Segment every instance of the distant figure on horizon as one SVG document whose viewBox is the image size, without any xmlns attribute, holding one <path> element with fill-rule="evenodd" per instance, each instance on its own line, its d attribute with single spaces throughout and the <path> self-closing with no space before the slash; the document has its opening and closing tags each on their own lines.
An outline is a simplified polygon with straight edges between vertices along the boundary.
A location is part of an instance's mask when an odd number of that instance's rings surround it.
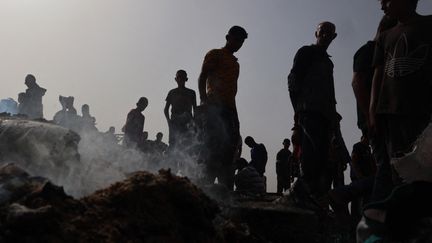
<svg viewBox="0 0 432 243">
<path fill-rule="evenodd" d="M 156 152 L 161 155 L 167 150 L 168 147 L 169 146 L 162 141 L 163 135 L 163 133 L 162 132 L 158 132 L 156 135 L 156 139 L 157 140 L 153 141 L 153 145 L 155 152 Z"/>
<path fill-rule="evenodd" d="M 182 70 L 178 70 L 176 73 L 175 80 L 177 83 L 178 87 L 174 89 L 170 90 L 166 98 L 166 104 L 164 109 L 164 113 L 168 123 L 169 131 L 169 145 L 175 147 L 176 145 L 180 145 L 188 140 L 188 132 L 190 132 L 190 126 L 193 119 L 193 113 L 195 113 L 196 106 L 196 95 L 194 90 L 185 87 L 185 84 L 188 79 L 186 71 Z M 169 110 L 171 106 L 171 115 L 170 117 Z"/>
<path fill-rule="evenodd" d="M 115 128 L 114 126 L 110 126 L 109 128 L 104 134 L 106 140 L 112 142 L 116 144 L 118 143 L 118 139 L 115 134 Z"/>
<path fill-rule="evenodd" d="M 277 153 L 276 160 L 276 164 L 277 186 L 277 193 L 280 194 L 289 189 L 291 185 L 291 181 L 292 175 L 291 169 L 292 165 L 290 164 L 291 160 L 290 159 L 292 155 L 291 151 L 289 149 L 291 143 L 289 139 L 287 138 L 283 140 L 283 148 Z"/>
<path fill-rule="evenodd" d="M 30 119 L 39 119 L 43 118 L 43 112 L 42 97 L 46 94 L 46 89 L 40 87 L 36 82 L 36 78 L 32 74 L 28 74 L 25 79 L 25 85 L 29 88 L 27 88 L 25 93 L 20 93 L 19 96 L 19 114 L 26 115 Z"/>
<path fill-rule="evenodd" d="M 77 125 L 79 117 L 78 117 L 76 109 L 74 107 L 74 98 L 73 96 L 65 97 L 60 95 L 59 97 L 59 101 L 62 107 L 62 109 L 55 114 L 53 118 L 54 123 L 55 123 L 66 128 L 68 128 L 74 131 L 78 131 L 78 125 Z"/>
<path fill-rule="evenodd" d="M 336 37 L 336 28 L 334 24 L 329 22 L 323 22 L 319 24 L 315 33 L 316 43 L 299 49 L 295 56 L 293 66 L 288 77 L 288 87 L 292 105 L 295 113 L 296 121 L 303 132 L 301 150 L 301 167 L 303 173 L 293 187 L 298 189 L 298 198 L 311 198 L 306 195 L 311 194 L 313 198 L 318 199 L 323 198 L 327 193 L 324 181 L 326 174 L 326 167 L 328 163 L 328 155 L 330 143 L 330 132 L 336 121 L 336 104 L 333 73 L 333 64 L 327 52 L 328 47 Z M 300 190 L 305 195 L 301 195 Z"/>
<path fill-rule="evenodd" d="M 126 122 L 123 128 L 124 136 L 123 144 L 127 147 L 131 148 L 135 148 L 141 143 L 144 126 L 145 118 L 142 113 L 148 105 L 148 101 L 146 97 L 141 97 L 136 104 L 136 108 L 130 111 L 127 116 Z"/>
<path fill-rule="evenodd" d="M 90 108 L 88 104 L 84 104 L 81 109 L 82 113 L 81 120 L 81 131 L 98 131 L 98 130 L 95 125 L 96 125 L 96 121 L 95 117 L 91 116 L 90 113 Z"/>
<path fill-rule="evenodd" d="M 201 104 L 207 107 L 206 144 L 209 151 L 208 157 L 205 159 L 206 171 L 206 179 L 209 183 L 213 183 L 216 177 L 218 182 L 226 186 L 229 190 L 233 190 L 235 168 L 234 161 L 235 154 L 238 147 L 238 142 L 240 134 L 239 129 L 239 123 L 235 99 L 237 91 L 237 83 L 239 75 L 239 64 L 236 57 L 233 54 L 239 50 L 248 36 L 247 32 L 241 26 L 232 26 L 225 37 L 226 43 L 224 47 L 220 49 L 214 49 L 208 52 L 204 59 L 198 82 Z"/>
<path fill-rule="evenodd" d="M 258 144 L 251 136 L 247 136 L 244 141 L 246 145 L 250 148 L 251 148 L 250 155 L 251 153 L 251 158 L 250 165 L 256 168 L 257 172 L 261 175 L 259 176 L 264 176 L 265 171 L 268 158 L 266 147 L 262 143 Z"/>
</svg>

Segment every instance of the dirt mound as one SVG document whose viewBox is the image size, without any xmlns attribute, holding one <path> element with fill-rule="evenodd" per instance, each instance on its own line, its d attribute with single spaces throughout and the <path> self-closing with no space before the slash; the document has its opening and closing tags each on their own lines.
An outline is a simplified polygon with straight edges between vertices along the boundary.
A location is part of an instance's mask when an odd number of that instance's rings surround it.
<svg viewBox="0 0 432 243">
<path fill-rule="evenodd" d="M 187 179 L 174 176 L 168 171 L 160 171 L 158 175 L 142 172 L 134 173 L 127 179 L 79 200 L 75 200 L 64 193 L 61 187 L 55 186 L 48 182 L 43 184 L 31 193 L 17 200 L 13 204 L 3 205 L 0 209 L 0 242 L 220 242 L 212 222 L 219 210 L 217 204 L 210 199 Z"/>
</svg>

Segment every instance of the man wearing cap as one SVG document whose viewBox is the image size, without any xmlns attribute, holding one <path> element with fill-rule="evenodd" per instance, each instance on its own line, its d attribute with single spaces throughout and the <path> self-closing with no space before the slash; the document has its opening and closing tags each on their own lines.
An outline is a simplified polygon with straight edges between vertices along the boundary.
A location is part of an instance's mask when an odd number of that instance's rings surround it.
<svg viewBox="0 0 432 243">
<path fill-rule="evenodd" d="M 239 123 L 236 106 L 235 98 L 237 91 L 237 83 L 239 75 L 239 64 L 236 57 L 233 54 L 241 48 L 248 35 L 244 28 L 237 26 L 232 26 L 226 36 L 226 43 L 223 48 L 210 50 L 205 56 L 198 82 L 201 104 L 206 106 L 207 110 L 206 145 L 209 150 L 209 153 L 206 159 L 206 174 L 208 182 L 213 182 L 215 178 L 218 178 L 219 183 L 223 184 L 231 190 L 233 189 L 234 167 L 234 155 L 239 138 Z"/>
</svg>

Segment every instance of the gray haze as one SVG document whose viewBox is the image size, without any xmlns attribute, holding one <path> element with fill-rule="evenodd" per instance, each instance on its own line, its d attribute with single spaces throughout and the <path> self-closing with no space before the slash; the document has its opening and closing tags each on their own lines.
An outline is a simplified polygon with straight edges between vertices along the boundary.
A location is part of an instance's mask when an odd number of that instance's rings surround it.
<svg viewBox="0 0 432 243">
<path fill-rule="evenodd" d="M 126 115 L 141 95 L 149 98 L 149 106 L 144 113 L 146 117 L 145 130 L 149 131 L 149 138 L 153 139 L 158 131 L 163 131 L 167 140 L 167 127 L 163 112 L 167 92 L 176 86 L 174 76 L 177 69 L 185 69 L 190 77 L 187 85 L 198 93 L 197 80 L 204 55 L 209 49 L 222 47 L 225 41 L 224 36 L 231 25 L 241 25 L 248 31 L 249 37 L 240 51 L 236 53 L 241 67 L 237 99 L 242 137 L 250 135 L 266 145 L 269 153 L 267 172 L 269 190 L 275 191 L 275 179 L 274 166 L 276 152 L 280 149 L 283 138 L 290 137 L 293 113 L 287 90 L 286 79 L 295 53 L 300 46 L 313 43 L 315 26 L 324 19 L 336 23 L 338 36 L 329 50 L 335 65 L 335 73 L 337 108 L 344 118 L 342 122 L 342 131 L 349 149 L 359 138 L 360 134 L 356 127 L 355 102 L 351 87 L 352 65 L 352 56 L 361 45 L 373 37 L 381 14 L 379 2 L 375 0 L 234 0 L 183 0 L 0 0 L 0 62 L 1 98 L 17 98 L 17 94 L 25 90 L 24 78 L 27 73 L 33 73 L 41 86 L 48 90 L 44 98 L 44 116 L 51 120 L 55 112 L 61 108 L 57 95 L 74 96 L 77 110 L 85 103 L 90 105 L 91 114 L 97 118 L 97 127 L 103 131 L 114 125 L 118 132 L 124 124 Z M 432 14 L 432 1 L 420 0 L 419 13 Z M 245 146 L 243 155 L 249 159 L 249 150 Z"/>
</svg>

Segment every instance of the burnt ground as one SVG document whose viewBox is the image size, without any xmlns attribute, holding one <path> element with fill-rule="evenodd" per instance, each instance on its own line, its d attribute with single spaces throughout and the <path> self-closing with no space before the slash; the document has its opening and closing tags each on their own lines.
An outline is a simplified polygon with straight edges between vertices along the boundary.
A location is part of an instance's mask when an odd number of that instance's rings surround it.
<svg viewBox="0 0 432 243">
<path fill-rule="evenodd" d="M 272 204 L 273 197 L 235 200 L 232 205 L 210 199 L 205 193 L 186 178 L 174 176 L 168 171 L 160 171 L 158 175 L 145 172 L 136 172 L 127 179 L 81 199 L 75 199 L 65 194 L 62 188 L 54 185 L 45 180 L 31 178 L 26 174 L 15 173 L 15 176 L 21 178 L 21 183 L 16 183 L 0 173 L 0 182 L 15 186 L 14 192 L 20 191 L 2 202 L 0 209 L 0 242 L 186 242 L 326 242 L 342 242 L 343 236 L 333 229 L 331 221 L 326 222 L 319 218 L 313 212 Z M 23 189 L 17 190 L 17 185 Z"/>
</svg>

